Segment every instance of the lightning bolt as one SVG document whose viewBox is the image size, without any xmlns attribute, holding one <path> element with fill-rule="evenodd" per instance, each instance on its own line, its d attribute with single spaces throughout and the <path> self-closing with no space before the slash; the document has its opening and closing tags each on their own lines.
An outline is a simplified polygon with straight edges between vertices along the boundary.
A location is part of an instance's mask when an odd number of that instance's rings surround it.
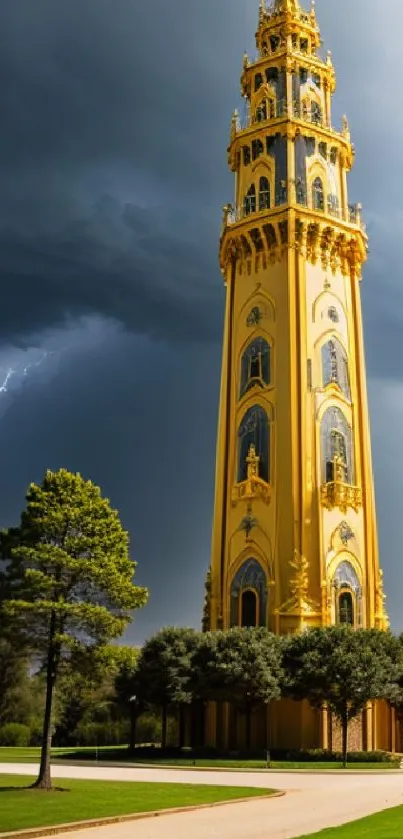
<svg viewBox="0 0 403 839">
<path fill-rule="evenodd" d="M 15 373 L 15 369 L 9 368 L 3 381 L 3 382 L 0 387 L 0 393 L 7 393 L 8 391 L 8 384 L 10 380 Z"/>
</svg>

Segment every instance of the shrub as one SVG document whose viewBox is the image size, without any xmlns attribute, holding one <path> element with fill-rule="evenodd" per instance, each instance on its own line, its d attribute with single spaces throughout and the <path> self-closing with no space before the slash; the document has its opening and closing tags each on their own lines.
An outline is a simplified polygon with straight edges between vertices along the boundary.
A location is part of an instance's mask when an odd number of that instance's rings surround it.
<svg viewBox="0 0 403 839">
<path fill-rule="evenodd" d="M 8 723 L 0 728 L 0 745 L 8 747 L 28 747 L 30 740 L 30 730 L 28 726 L 18 723 Z"/>
</svg>

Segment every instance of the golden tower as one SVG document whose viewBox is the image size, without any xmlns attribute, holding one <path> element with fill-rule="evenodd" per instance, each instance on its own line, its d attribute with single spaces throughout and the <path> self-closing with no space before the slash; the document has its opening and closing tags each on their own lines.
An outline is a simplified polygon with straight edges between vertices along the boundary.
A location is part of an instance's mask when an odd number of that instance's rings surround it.
<svg viewBox="0 0 403 839">
<path fill-rule="evenodd" d="M 206 613 L 211 630 L 238 625 L 262 625 L 281 635 L 312 626 L 347 623 L 357 627 L 387 628 L 382 576 L 379 567 L 360 295 L 361 268 L 367 254 L 367 239 L 359 205 L 348 204 L 347 175 L 355 160 L 346 117 L 340 131 L 332 128 L 332 97 L 336 83 L 330 51 L 324 60 L 318 53 L 321 42 L 313 1 L 310 12 L 303 11 L 298 0 L 276 0 L 269 6 L 261 0 L 256 38 L 257 58 L 251 61 L 244 55 L 241 87 L 246 113 L 233 115 L 228 153 L 230 169 L 235 175 L 235 202 L 225 206 L 220 247 L 220 262 L 226 288 L 226 303 L 216 469 L 216 483 L 211 565 Z M 306 708 L 299 714 L 290 745 L 324 745 L 327 739 L 324 723 L 312 721 Z M 210 742 L 219 727 L 228 744 L 228 719 L 209 720 Z M 367 717 L 367 745 L 379 740 L 377 728 Z M 274 738 L 280 743 L 286 738 L 279 713 Z"/>
</svg>

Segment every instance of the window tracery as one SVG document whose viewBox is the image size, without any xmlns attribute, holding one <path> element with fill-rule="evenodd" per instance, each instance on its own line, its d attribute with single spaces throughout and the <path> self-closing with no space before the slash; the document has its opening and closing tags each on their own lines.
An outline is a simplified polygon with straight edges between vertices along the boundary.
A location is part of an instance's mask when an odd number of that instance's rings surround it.
<svg viewBox="0 0 403 839">
<path fill-rule="evenodd" d="M 269 181 L 267 177 L 261 177 L 259 183 L 259 210 L 262 211 L 266 209 L 270 209 L 270 197 L 270 186 Z"/>
<path fill-rule="evenodd" d="M 241 382 L 240 395 L 242 396 L 255 385 L 259 385 L 263 387 L 270 384 L 270 346 L 266 340 L 262 338 L 257 338 L 249 345 L 242 356 L 241 367 Z"/>
<path fill-rule="evenodd" d="M 351 399 L 348 369 L 348 360 L 345 350 L 336 338 L 333 337 L 325 343 L 322 348 L 322 372 L 323 386 L 325 387 L 331 384 L 336 384 L 349 401 Z M 332 321 L 335 316 L 332 309 Z M 337 318 L 337 310 L 334 310 Z"/>
<path fill-rule="evenodd" d="M 244 416 L 238 431 L 238 483 L 247 480 L 248 468 L 247 460 L 251 446 L 255 446 L 255 452 L 259 459 L 259 477 L 268 484 L 269 482 L 270 468 L 270 424 L 266 413 L 262 407 L 258 405 L 254 405 L 248 410 Z"/>
<path fill-rule="evenodd" d="M 342 411 L 336 407 L 329 407 L 322 418 L 321 431 L 322 467 L 322 480 L 324 484 L 340 481 L 350 485 L 354 483 L 352 431 Z"/>
</svg>

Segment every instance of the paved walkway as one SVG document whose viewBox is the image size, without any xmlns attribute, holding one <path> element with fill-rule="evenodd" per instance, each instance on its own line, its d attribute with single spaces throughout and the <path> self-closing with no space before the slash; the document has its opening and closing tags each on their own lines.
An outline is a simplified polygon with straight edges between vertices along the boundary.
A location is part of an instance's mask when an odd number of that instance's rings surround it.
<svg viewBox="0 0 403 839">
<path fill-rule="evenodd" d="M 283 797 L 265 801 L 254 800 L 250 802 L 143 820 L 105 827 L 75 831 L 68 834 L 71 839 L 112 839 L 145 839 L 166 839 L 167 835 L 179 839 L 272 839 L 288 839 L 354 820 L 383 809 L 403 804 L 403 772 L 383 771 L 378 774 L 368 773 L 321 773 L 275 773 L 192 771 L 163 769 L 68 766 L 53 765 L 53 778 L 73 778 L 106 780 L 209 784 L 280 789 L 288 793 Z M 31 764 L 0 764 L 0 773 L 20 774 L 35 773 L 36 767 Z"/>
</svg>

